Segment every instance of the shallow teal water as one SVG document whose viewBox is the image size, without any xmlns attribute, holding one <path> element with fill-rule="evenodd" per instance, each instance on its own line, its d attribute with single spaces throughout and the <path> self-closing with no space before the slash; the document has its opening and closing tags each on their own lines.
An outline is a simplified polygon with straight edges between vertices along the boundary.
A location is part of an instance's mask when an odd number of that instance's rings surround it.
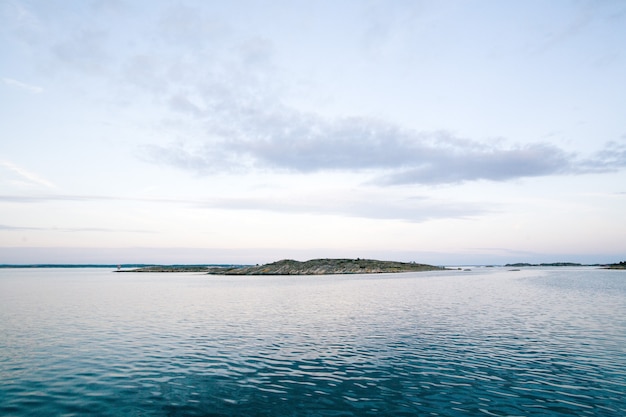
<svg viewBox="0 0 626 417">
<path fill-rule="evenodd" d="M 105 269 L 0 270 L 0 416 L 365 416 L 369 415 L 622 416 L 626 413 L 626 272 L 583 268 L 530 269 L 514 272 L 496 268 L 484 268 L 471 271 L 432 272 L 394 275 L 307 277 L 215 277 L 191 274 L 117 274 Z"/>
</svg>

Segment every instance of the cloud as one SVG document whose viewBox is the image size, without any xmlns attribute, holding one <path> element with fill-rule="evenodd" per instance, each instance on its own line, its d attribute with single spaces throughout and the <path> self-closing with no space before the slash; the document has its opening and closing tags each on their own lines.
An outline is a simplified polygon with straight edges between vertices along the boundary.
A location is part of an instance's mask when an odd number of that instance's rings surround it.
<svg viewBox="0 0 626 417">
<path fill-rule="evenodd" d="M 0 195 L 0 202 L 10 203 L 43 204 L 51 202 L 67 202 L 84 203 L 104 201 L 116 201 L 122 203 L 134 202 L 148 204 L 169 204 L 182 205 L 199 209 L 248 210 L 282 213 L 326 215 L 337 215 L 361 218 L 395 220 L 414 222 L 423 222 L 429 220 L 446 218 L 469 219 L 499 210 L 494 204 L 490 203 L 488 207 L 484 205 L 461 201 L 437 200 L 419 196 L 404 196 L 394 197 L 375 189 L 365 191 L 351 190 L 317 193 L 290 193 L 286 195 L 271 195 L 260 197 L 224 197 L 216 196 L 203 199 L 130 198 L 110 196 L 51 195 L 29 196 Z"/>
<path fill-rule="evenodd" d="M 0 224 L 0 231 L 4 230 L 5 231 L 28 231 L 39 230 L 43 230 L 42 228 L 32 227 L 31 227 L 9 226 Z"/>
<path fill-rule="evenodd" d="M 396 171 L 379 179 L 382 184 L 427 184 L 450 183 L 479 180 L 503 181 L 525 177 L 532 177 L 566 173 L 570 170 L 572 162 L 565 152 L 553 146 L 545 144 L 533 144 L 525 146 L 507 149 L 496 148 L 477 151 L 469 149 L 466 153 L 461 148 L 435 158 L 426 159 L 418 166 Z"/>
<path fill-rule="evenodd" d="M 399 220 L 410 222 L 422 222 L 434 219 L 448 218 L 467 219 L 486 214 L 495 210 L 493 205 L 488 209 L 481 205 L 472 203 L 453 201 L 439 201 L 422 197 L 404 197 L 394 198 L 387 195 L 377 195 L 376 190 L 369 190 L 368 194 L 341 192 L 303 195 L 275 196 L 250 198 L 246 197 L 228 199 L 226 198 L 214 199 L 203 202 L 198 202 L 198 205 L 231 210 L 260 210 L 284 213 L 300 213 L 324 215 L 335 215 L 373 219 Z"/>
<path fill-rule="evenodd" d="M 25 2 L 8 1 L 0 3 L 0 18 L 7 29 L 14 31 L 24 43 L 30 44 L 38 42 L 45 31 L 41 22 L 37 16 Z"/>
<path fill-rule="evenodd" d="M 274 60 L 274 46 L 271 41 L 246 29 L 231 27 L 206 9 L 175 5 L 156 9 L 147 16 L 134 47 L 120 48 L 119 39 L 101 22 L 88 29 L 78 23 L 49 45 L 50 53 L 64 69 L 110 78 L 115 90 L 149 97 L 167 113 L 163 121 L 179 122 L 200 135 L 182 138 L 185 132 L 177 130 L 169 144 L 147 144 L 140 148 L 141 158 L 152 163 L 171 166 L 203 175 L 234 172 L 275 171 L 307 174 L 332 171 L 365 173 L 370 184 L 386 185 L 417 184 L 452 184 L 478 180 L 505 181 L 528 177 L 593 173 L 619 170 L 626 166 L 623 150 L 613 153 L 613 143 L 593 156 L 582 156 L 548 143 L 529 138 L 528 143 L 519 144 L 481 138 L 465 138 L 448 131 L 422 131 L 367 117 L 330 118 L 289 106 L 283 102 L 283 77 Z M 401 17 L 400 10 L 376 23 L 373 31 L 385 38 L 384 29 Z M 564 32 L 573 34 L 588 23 L 585 13 Z M 411 13 L 420 13 L 419 7 Z"/>
<path fill-rule="evenodd" d="M 108 33 L 102 30 L 82 29 L 59 41 L 52 48 L 53 56 L 64 66 L 74 67 L 87 73 L 97 73 L 106 71 L 111 58 L 106 48 L 106 42 Z"/>
<path fill-rule="evenodd" d="M 583 172 L 611 172 L 626 167 L 626 143 L 621 143 L 614 141 L 610 141 L 605 144 L 604 149 L 596 153 L 590 158 L 581 163 L 578 169 Z"/>
<path fill-rule="evenodd" d="M 36 174 L 16 165 L 9 161 L 4 161 L 0 160 L 0 166 L 18 175 L 21 181 L 23 181 L 30 185 L 34 185 L 43 186 L 49 188 L 55 188 L 56 186 L 51 182 L 45 179 L 40 177 Z"/>
<path fill-rule="evenodd" d="M 503 140 L 491 140 L 464 138 L 447 131 L 423 131 L 408 129 L 392 123 L 367 117 L 330 118 L 297 109 L 280 101 L 282 85 L 273 62 L 273 45 L 269 41 L 253 36 L 241 39 L 230 38 L 227 29 L 212 20 L 210 27 L 219 29 L 207 34 L 195 28 L 192 33 L 210 39 L 211 50 L 201 44 L 196 52 L 185 49 L 185 55 L 160 69 L 158 79 L 140 77 L 150 85 L 138 86 L 151 94 L 184 124 L 201 134 L 193 137 L 178 137 L 168 144 L 151 144 L 141 147 L 141 158 L 151 163 L 168 165 L 202 175 L 255 172 L 259 170 L 308 174 L 319 172 L 364 172 L 370 179 L 369 183 L 381 185 L 422 184 L 447 184 L 481 180 L 507 181 L 519 178 L 609 171 L 623 168 L 626 164 L 604 151 L 590 157 L 583 157 L 546 142 L 529 140 L 526 144 L 508 144 Z M 198 19 L 208 18 L 184 8 L 171 13 L 171 17 L 162 22 L 164 40 L 186 44 L 194 38 L 183 23 L 189 23 L 189 28 L 199 27 Z M 158 58 L 144 57 L 149 63 Z"/>
<path fill-rule="evenodd" d="M 154 232 L 143 230 L 131 230 L 117 229 L 95 228 L 90 228 L 86 227 L 82 228 L 70 228 L 48 227 L 36 227 L 14 226 L 0 224 L 0 231 L 42 231 L 46 232 L 48 231 L 71 232 L 104 232 L 119 233 L 123 232 L 140 233 L 152 233 Z"/>
<path fill-rule="evenodd" d="M 36 196 L 4 195 L 0 195 L 0 201 L 4 202 L 13 203 L 43 203 L 53 201 L 88 201 L 88 197 L 70 196 L 58 195 Z"/>
<path fill-rule="evenodd" d="M 32 94 L 37 94 L 41 93 L 45 90 L 41 87 L 29 84 L 10 78 L 2 78 L 2 81 L 7 85 L 14 87 Z"/>
<path fill-rule="evenodd" d="M 84 195 L 73 195 L 52 194 L 48 195 L 30 195 L 26 196 L 16 195 L 0 195 L 0 201 L 15 203 L 32 203 L 34 204 L 60 201 L 71 202 L 88 202 L 111 201 L 131 201 L 154 202 L 171 203 L 192 202 L 188 200 L 170 199 L 133 198 L 128 198 L 112 196 Z"/>
<path fill-rule="evenodd" d="M 214 40 L 225 35 L 229 30 L 227 25 L 223 22 L 210 16 L 206 11 L 202 9 L 181 4 L 173 6 L 169 6 L 162 14 L 157 23 L 157 27 L 159 36 L 166 40 L 179 46 L 185 46 L 194 49 L 202 48 L 208 39 Z"/>
<path fill-rule="evenodd" d="M 524 144 L 510 144 L 502 139 L 484 141 L 460 137 L 445 130 L 432 132 L 407 129 L 393 123 L 366 117 L 327 118 L 280 104 L 266 92 L 242 81 L 228 83 L 227 88 L 213 88 L 212 83 L 202 83 L 195 94 L 178 93 L 170 96 L 168 103 L 171 109 L 187 117 L 186 123 L 195 123 L 203 135 L 189 139 L 180 139 L 168 145 L 150 145 L 143 148 L 142 153 L 145 160 L 153 163 L 164 164 L 206 175 L 228 172 L 247 172 L 262 170 L 310 173 L 329 171 L 366 172 L 374 177 L 372 183 L 384 185 L 403 184 L 446 184 L 480 180 L 505 181 L 528 177 L 594 173 L 620 170 L 626 166 L 626 153 L 618 143 L 608 142 L 604 149 L 593 155 L 581 156 L 544 141 L 530 141 Z"/>
<path fill-rule="evenodd" d="M 288 109 L 277 112 L 238 110 L 233 109 L 222 118 L 229 121 L 223 125 L 208 124 L 206 141 L 191 145 L 184 141 L 166 146 L 150 146 L 145 148 L 145 156 L 150 162 L 163 163 L 204 174 L 255 169 L 310 173 L 326 171 L 366 171 L 374 175 L 374 184 L 441 184 L 480 180 L 505 181 L 517 178 L 614 170 L 625 166 L 625 158 L 608 150 L 584 160 L 553 145 L 539 142 L 523 145 L 504 146 L 501 141 L 485 143 L 457 137 L 449 132 L 415 132 L 386 122 L 363 118 L 346 118 L 334 121 Z M 179 109 L 195 117 L 202 112 L 200 106 L 188 104 L 179 97 Z"/>
</svg>

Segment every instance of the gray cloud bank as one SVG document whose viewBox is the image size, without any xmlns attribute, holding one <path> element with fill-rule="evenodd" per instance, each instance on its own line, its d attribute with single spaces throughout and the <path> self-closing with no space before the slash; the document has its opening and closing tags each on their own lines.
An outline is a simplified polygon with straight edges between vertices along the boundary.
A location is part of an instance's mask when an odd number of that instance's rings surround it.
<svg viewBox="0 0 626 417">
<path fill-rule="evenodd" d="M 150 161 L 192 170 L 203 174 L 254 169 L 263 169 L 304 173 L 327 171 L 361 171 L 374 174 L 373 183 L 384 185 L 413 184 L 440 184 L 479 180 L 504 181 L 518 178 L 565 174 L 578 174 L 617 171 L 626 165 L 625 147 L 615 143 L 608 144 L 606 149 L 589 158 L 584 159 L 548 143 L 536 143 L 505 147 L 498 141 L 487 143 L 459 138 L 447 132 L 413 132 L 388 123 L 360 118 L 328 121 L 316 116 L 286 111 L 279 115 L 266 115 L 261 110 L 234 124 L 237 130 L 220 136 L 216 130 L 208 130 L 207 135 L 215 139 L 189 145 L 183 142 L 164 146 L 146 146 L 144 156 Z M 222 132 L 229 127 L 222 125 Z"/>
</svg>

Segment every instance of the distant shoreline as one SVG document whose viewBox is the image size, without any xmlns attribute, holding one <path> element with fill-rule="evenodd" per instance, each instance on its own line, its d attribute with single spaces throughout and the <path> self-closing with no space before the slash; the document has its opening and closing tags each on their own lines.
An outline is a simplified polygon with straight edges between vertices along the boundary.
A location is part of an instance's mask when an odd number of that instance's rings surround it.
<svg viewBox="0 0 626 417">
<path fill-rule="evenodd" d="M 62 269 L 93 268 L 112 269 L 116 272 L 203 272 L 208 274 L 221 275 L 302 275 L 372 273 L 408 272 L 415 271 L 457 269 L 451 266 L 446 267 L 404 262 L 358 259 L 316 259 L 303 262 L 291 260 L 283 260 L 262 265 L 228 264 L 171 264 L 167 265 L 139 263 L 131 264 L 58 264 L 49 263 L 35 264 L 0 264 L 0 269 L 33 269 L 56 268 Z M 606 264 L 586 264 L 567 262 L 541 263 L 509 263 L 502 265 L 471 265 L 473 266 L 496 267 L 494 266 L 507 267 L 595 267 L 603 269 L 626 270 L 626 262 L 622 261 L 618 263 Z"/>
</svg>

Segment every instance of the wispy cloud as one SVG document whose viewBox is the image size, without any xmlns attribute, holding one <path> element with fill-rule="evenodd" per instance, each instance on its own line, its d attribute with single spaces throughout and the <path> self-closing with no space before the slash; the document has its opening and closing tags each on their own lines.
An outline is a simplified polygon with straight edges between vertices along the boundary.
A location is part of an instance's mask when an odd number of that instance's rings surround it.
<svg viewBox="0 0 626 417">
<path fill-rule="evenodd" d="M 190 200 L 159 198 L 130 198 L 107 196 L 48 195 L 32 196 L 0 195 L 0 202 L 11 203 L 43 204 L 51 202 L 67 202 L 84 203 L 104 201 L 131 202 L 149 204 L 160 204 L 183 205 L 198 209 L 250 210 L 283 213 L 327 215 L 339 215 L 362 218 L 397 220 L 412 222 L 422 222 L 433 219 L 453 218 L 460 219 L 474 218 L 499 210 L 494 204 L 485 205 L 462 201 L 438 200 L 420 196 L 391 197 L 387 195 L 377 195 L 375 189 L 368 192 L 331 192 L 303 194 L 296 196 L 292 194 L 286 195 L 259 197 L 218 197 Z"/>
<path fill-rule="evenodd" d="M 410 222 L 422 222 L 433 219 L 450 218 L 464 219 L 471 218 L 492 212 L 497 209 L 492 206 L 488 208 L 483 205 L 473 203 L 453 201 L 440 201 L 423 197 L 404 197 L 396 198 L 377 196 L 375 192 L 370 191 L 367 195 L 357 193 L 350 195 L 338 193 L 325 193 L 325 195 L 291 196 L 262 198 L 262 197 L 251 198 L 215 199 L 197 203 L 201 206 L 234 210 L 261 210 L 284 213 L 300 213 L 330 215 L 336 215 L 374 219 L 400 220 Z"/>
<path fill-rule="evenodd" d="M 14 87 L 26 92 L 34 94 L 38 94 L 43 92 L 44 90 L 43 88 L 35 85 L 30 84 L 10 78 L 6 78 L 2 78 L 3 83 L 9 86 Z"/>
<path fill-rule="evenodd" d="M 100 73 L 105 72 L 111 59 L 108 55 L 105 44 L 106 44 L 107 33 L 103 31 L 90 29 L 85 29 L 74 33 L 69 37 L 60 41 L 52 47 L 52 51 L 53 55 L 58 61 L 62 65 L 75 68 L 88 73 Z"/>
<path fill-rule="evenodd" d="M 81 196 L 52 195 L 42 195 L 36 196 L 30 195 L 26 196 L 18 195 L 0 195 L 0 201 L 4 202 L 13 203 L 42 203 L 54 201 L 79 201 L 100 200 L 104 198 L 92 198 Z"/>
<path fill-rule="evenodd" d="M 34 227 L 13 226 L 5 225 L 0 224 L 0 230 L 9 231 L 28 231 L 39 230 L 43 230 L 42 228 Z"/>
<path fill-rule="evenodd" d="M 40 231 L 47 232 L 51 231 L 62 232 L 96 232 L 119 233 L 123 232 L 140 233 L 155 233 L 150 231 L 144 230 L 135 230 L 115 229 L 99 228 L 81 227 L 83 228 L 77 227 L 64 228 L 58 227 L 37 227 L 17 226 L 13 226 L 0 224 L 0 231 Z"/>
<path fill-rule="evenodd" d="M 25 182 L 30 185 L 35 185 L 42 186 L 48 188 L 56 188 L 56 186 L 51 182 L 30 171 L 23 168 L 9 161 L 5 160 L 0 160 L 0 166 L 11 172 L 15 174 L 19 177 L 20 181 Z"/>
<path fill-rule="evenodd" d="M 626 142 L 609 141 L 605 144 L 604 148 L 587 159 L 582 161 L 578 169 L 584 172 L 602 172 L 613 171 L 620 168 L 626 167 Z"/>
</svg>

